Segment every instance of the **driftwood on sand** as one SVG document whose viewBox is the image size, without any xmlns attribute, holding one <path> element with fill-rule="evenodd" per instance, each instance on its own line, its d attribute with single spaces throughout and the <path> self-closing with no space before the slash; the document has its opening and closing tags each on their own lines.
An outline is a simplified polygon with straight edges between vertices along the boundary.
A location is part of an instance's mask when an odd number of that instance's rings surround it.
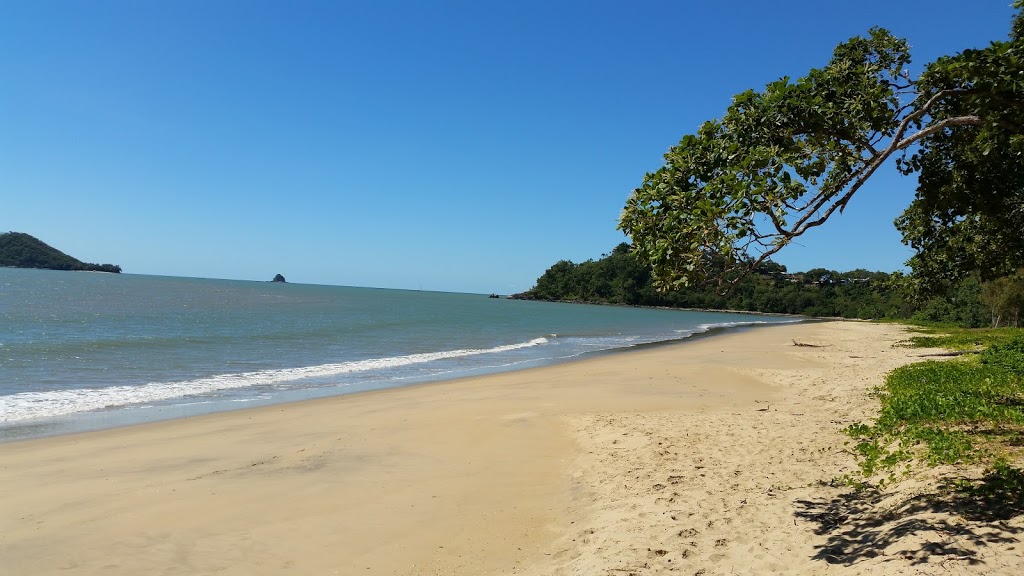
<svg viewBox="0 0 1024 576">
<path fill-rule="evenodd" d="M 800 342 L 794 339 L 792 341 L 794 346 L 803 347 L 821 348 L 826 347 L 831 345 L 820 345 Z"/>
</svg>

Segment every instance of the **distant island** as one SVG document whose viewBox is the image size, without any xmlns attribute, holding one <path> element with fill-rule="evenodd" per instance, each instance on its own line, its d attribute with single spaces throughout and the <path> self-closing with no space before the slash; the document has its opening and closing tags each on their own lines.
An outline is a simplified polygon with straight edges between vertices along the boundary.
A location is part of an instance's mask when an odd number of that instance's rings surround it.
<svg viewBox="0 0 1024 576">
<path fill-rule="evenodd" d="M 86 263 L 72 257 L 28 234 L 16 232 L 0 233 L 0 267 L 34 268 L 39 269 L 107 272 L 112 273 L 121 273 L 121 266 L 111 264 L 100 264 Z"/>
<path fill-rule="evenodd" d="M 280 274 L 276 274 L 272 280 L 271 282 L 282 283 L 286 283 L 286 280 L 284 276 Z"/>
</svg>

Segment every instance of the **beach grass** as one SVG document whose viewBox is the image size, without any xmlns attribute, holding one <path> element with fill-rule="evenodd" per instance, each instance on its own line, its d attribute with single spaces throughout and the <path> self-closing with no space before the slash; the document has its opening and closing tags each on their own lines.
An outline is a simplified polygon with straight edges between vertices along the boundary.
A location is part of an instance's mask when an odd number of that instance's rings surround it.
<svg viewBox="0 0 1024 576">
<path fill-rule="evenodd" d="M 887 474 L 882 483 L 894 481 L 911 470 L 913 461 L 933 465 L 980 465 L 1003 486 L 1022 487 L 1020 467 L 1024 462 L 1024 329 L 973 330 L 924 328 L 921 334 L 910 339 L 907 345 L 915 347 L 945 347 L 953 350 L 977 352 L 946 360 L 930 360 L 903 366 L 892 371 L 874 392 L 882 405 L 874 423 L 858 423 L 849 427 L 846 432 L 855 440 L 861 471 L 868 478 L 880 473 Z"/>
<path fill-rule="evenodd" d="M 1024 329 L 1018 328 L 963 328 L 948 326 L 917 326 L 911 330 L 918 334 L 910 337 L 906 344 L 911 347 L 942 348 L 958 351 L 970 350 L 1003 343 L 1024 333 Z"/>
</svg>

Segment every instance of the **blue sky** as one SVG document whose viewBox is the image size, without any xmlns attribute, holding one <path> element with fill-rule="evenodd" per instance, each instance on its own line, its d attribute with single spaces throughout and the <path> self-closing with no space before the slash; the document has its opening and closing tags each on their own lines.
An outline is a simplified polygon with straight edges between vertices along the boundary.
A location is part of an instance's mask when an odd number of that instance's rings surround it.
<svg viewBox="0 0 1024 576">
<path fill-rule="evenodd" d="M 279 1 L 6 1 L 0 3 L 0 229 L 27 232 L 85 261 L 115 262 L 131 273 L 265 280 L 280 272 L 294 282 L 473 292 L 524 291 L 555 260 L 597 258 L 625 239 L 615 225 L 629 192 L 662 163 L 662 153 L 705 120 L 722 115 L 734 93 L 826 63 L 835 44 L 879 24 L 910 40 L 916 66 L 940 56 L 1006 37 L 1012 12 L 1009 0 L 698 2 Z M 776 258 L 793 271 L 816 267 L 898 270 L 909 254 L 891 223 L 912 196 L 914 184 L 890 168 L 861 190 L 842 217 L 803 238 Z"/>
</svg>

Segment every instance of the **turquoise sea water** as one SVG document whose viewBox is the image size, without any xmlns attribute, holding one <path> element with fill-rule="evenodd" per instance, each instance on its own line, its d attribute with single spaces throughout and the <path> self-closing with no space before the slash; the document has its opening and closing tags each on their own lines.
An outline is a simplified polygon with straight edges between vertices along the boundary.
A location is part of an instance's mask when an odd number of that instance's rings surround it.
<svg viewBox="0 0 1024 576">
<path fill-rule="evenodd" d="M 716 329 L 776 322 L 793 322 L 793 318 L 516 301 L 476 295 L 346 287 L 0 268 L 0 440 L 114 426 L 294 400 L 399 386 L 414 383 L 543 365 L 637 345 L 682 339 Z"/>
</svg>

